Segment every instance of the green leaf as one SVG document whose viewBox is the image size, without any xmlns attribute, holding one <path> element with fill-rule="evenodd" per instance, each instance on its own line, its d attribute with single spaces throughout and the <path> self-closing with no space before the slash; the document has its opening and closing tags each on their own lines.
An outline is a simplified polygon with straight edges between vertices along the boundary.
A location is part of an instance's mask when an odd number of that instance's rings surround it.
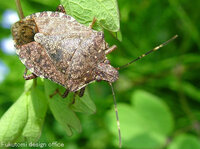
<svg viewBox="0 0 200 149">
<path fill-rule="evenodd" d="M 0 121 L 0 142 L 6 143 L 7 142 L 13 142 L 20 136 L 22 132 L 24 127 L 26 124 L 28 118 L 27 99 L 28 101 L 31 97 L 30 94 L 23 93 L 19 98 L 6 112 L 1 118 Z"/>
<path fill-rule="evenodd" d="M 50 81 L 45 79 L 44 84 L 45 82 L 45 87 L 46 97 L 48 98 L 49 106 L 52 112 L 52 113 L 57 121 L 65 128 L 67 134 L 70 136 L 72 135 L 72 131 L 71 128 L 74 128 L 76 131 L 81 132 L 81 125 L 79 120 L 75 114 L 70 108 L 72 101 L 73 95 L 71 94 L 69 94 L 67 98 L 63 99 L 59 94 L 54 95 L 51 99 L 49 96 L 53 94 L 57 88 L 58 88 L 60 92 L 64 92 L 63 91 L 64 88 L 59 85 L 54 83 Z"/>
<path fill-rule="evenodd" d="M 27 102 L 28 102 L 27 109 L 28 107 L 28 119 L 25 127 L 23 131 L 22 136 L 23 137 L 29 142 L 36 142 L 39 138 L 41 134 L 42 128 L 42 127 L 47 109 L 47 101 L 44 92 L 44 87 L 37 85 L 37 87 L 32 87 L 31 92 L 31 98 L 29 98 Z"/>
<path fill-rule="evenodd" d="M 26 92 L 30 91 L 33 84 L 33 80 L 27 80 L 25 83 L 24 88 L 24 92 Z"/>
<path fill-rule="evenodd" d="M 92 21 L 94 17 L 97 19 L 97 23 L 95 24 L 99 24 L 102 27 L 110 31 L 115 32 L 119 31 L 120 27 L 119 20 L 119 14 L 117 2 L 116 0 L 80 0 L 60 0 L 62 5 L 65 7 L 67 14 L 68 14 L 74 17 L 78 22 L 82 24 L 87 25 L 91 24 Z"/>
<path fill-rule="evenodd" d="M 94 103 L 91 99 L 87 90 L 86 88 L 86 90 L 83 97 L 79 98 L 81 97 L 77 96 L 76 95 L 75 102 L 71 107 L 72 110 L 76 112 L 79 112 L 89 114 L 94 114 L 96 111 L 96 107 Z"/>
<path fill-rule="evenodd" d="M 164 135 L 166 135 L 170 134 L 173 128 L 173 120 L 172 115 L 167 106 L 161 99 L 147 92 L 138 90 L 139 91 L 134 92 L 134 93 L 131 100 L 132 104 L 135 106 L 135 110 L 146 120 L 148 121 L 148 126 L 145 127 L 148 129 L 150 128 L 153 132 L 155 132 L 160 133 Z"/>
<path fill-rule="evenodd" d="M 119 31 L 114 33 L 115 32 L 111 32 L 112 36 L 113 36 L 121 42 L 122 42 L 122 34 L 120 30 Z"/>
<path fill-rule="evenodd" d="M 53 8 L 59 5 L 59 1 L 55 1 L 45 0 L 40 1 L 42 0 L 31 0 L 31 1 L 41 4 L 45 6 L 48 6 Z"/>
<path fill-rule="evenodd" d="M 162 100 L 155 96 L 151 94 L 144 91 L 139 90 L 133 93 L 131 101 L 132 101 L 132 106 L 130 106 L 126 104 L 118 104 L 119 118 L 121 124 L 122 142 L 123 147 L 130 148 L 158 148 L 165 144 L 167 137 L 171 132 L 173 128 L 173 119 L 171 114 L 168 108 Z M 118 138 L 116 122 L 116 119 L 114 114 L 114 110 L 108 113 L 108 116 L 106 120 L 109 128 L 115 135 Z M 117 145 L 117 138 L 115 141 L 116 145 Z"/>
<path fill-rule="evenodd" d="M 169 146 L 168 149 L 198 149 L 200 148 L 200 144 L 199 140 L 196 136 L 187 134 L 182 134 L 178 136 L 174 138 L 174 139 Z"/>
<path fill-rule="evenodd" d="M 29 80 L 31 81 L 26 81 L 25 86 L 25 91 L 20 97 L 9 109 L 2 117 L 0 120 L 0 142 L 13 142 L 20 139 L 21 142 L 21 140 L 25 140 L 31 142 L 36 142 L 39 138 L 41 134 L 41 131 L 43 123 L 47 108 L 47 104 L 44 93 L 44 88 L 41 88 L 41 86 L 33 86 L 33 80 Z"/>
</svg>

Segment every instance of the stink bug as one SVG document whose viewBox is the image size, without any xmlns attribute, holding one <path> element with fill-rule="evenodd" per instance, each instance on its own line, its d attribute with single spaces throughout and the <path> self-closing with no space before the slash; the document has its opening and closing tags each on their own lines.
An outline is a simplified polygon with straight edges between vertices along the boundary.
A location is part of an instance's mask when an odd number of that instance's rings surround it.
<svg viewBox="0 0 200 149">
<path fill-rule="evenodd" d="M 79 96 L 82 96 L 86 85 L 94 81 L 105 81 L 109 83 L 112 89 L 112 92 L 115 105 L 116 115 L 118 123 L 119 141 L 121 147 L 121 138 L 119 121 L 117 112 L 116 101 L 112 83 L 118 80 L 118 70 L 122 68 L 126 67 L 130 64 L 155 51 L 162 47 L 172 40 L 176 38 L 177 36 L 172 37 L 171 39 L 146 53 L 127 64 L 117 68 L 114 68 L 105 56 L 117 48 L 114 44 L 110 48 L 104 39 L 104 33 L 93 30 L 92 27 L 95 22 L 95 18 L 89 28 L 79 23 L 72 17 L 66 14 L 63 8 L 60 5 L 62 12 L 55 11 L 57 12 L 48 11 L 36 13 L 26 17 L 16 23 L 12 27 L 12 33 L 15 43 L 16 51 L 21 61 L 32 74 L 30 75 L 26 75 L 26 70 L 24 77 L 27 80 L 39 77 L 45 78 L 57 83 L 66 88 L 66 90 L 62 97 L 66 97 L 69 92 L 76 92 L 80 90 Z"/>
</svg>

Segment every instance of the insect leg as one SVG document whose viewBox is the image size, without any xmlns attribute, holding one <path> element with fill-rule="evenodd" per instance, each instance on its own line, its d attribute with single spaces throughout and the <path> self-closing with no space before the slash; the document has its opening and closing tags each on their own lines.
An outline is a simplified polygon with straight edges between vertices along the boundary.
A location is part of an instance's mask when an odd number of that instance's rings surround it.
<svg viewBox="0 0 200 149">
<path fill-rule="evenodd" d="M 33 73 L 29 75 L 25 75 L 23 76 L 25 80 L 29 80 L 37 78 L 37 76 Z"/>
<path fill-rule="evenodd" d="M 74 91 L 72 102 L 69 104 L 71 105 L 75 104 L 76 96 L 78 93 L 78 91 L 76 91 L 75 93 Z"/>
<path fill-rule="evenodd" d="M 72 100 L 71 104 L 75 104 L 75 98 L 77 94 L 77 92 L 75 92 L 73 96 L 73 102 Z"/>
<path fill-rule="evenodd" d="M 83 87 L 82 89 L 81 87 L 79 94 L 78 93 L 79 97 L 82 97 L 83 96 L 85 91 L 85 87 Z"/>
<path fill-rule="evenodd" d="M 49 96 L 51 98 L 57 94 L 59 94 L 62 98 L 66 98 L 69 92 L 69 89 L 65 89 L 67 90 L 62 94 L 60 92 L 58 88 L 54 91 L 54 93 Z"/>
<path fill-rule="evenodd" d="M 63 5 L 59 5 L 56 10 L 57 11 L 59 11 L 66 14 L 66 13 L 65 9 Z"/>
<path fill-rule="evenodd" d="M 62 96 L 60 93 L 58 88 L 54 91 L 55 92 L 48 96 L 51 98 L 57 94 L 60 94 L 58 95 Z"/>
<path fill-rule="evenodd" d="M 90 25 L 91 30 L 92 29 L 94 25 L 97 20 L 94 16 L 92 23 Z"/>
<path fill-rule="evenodd" d="M 65 98 L 67 97 L 69 93 L 69 89 L 65 89 L 67 90 L 63 93 L 62 97 Z"/>
<path fill-rule="evenodd" d="M 118 46 L 114 45 L 109 48 L 105 50 L 105 53 L 106 55 L 110 53 L 116 49 L 117 47 Z"/>
<path fill-rule="evenodd" d="M 33 73 L 29 75 L 27 75 L 27 70 L 29 69 L 25 68 L 25 71 L 23 76 L 25 80 L 29 80 L 37 78 L 37 76 Z"/>
</svg>

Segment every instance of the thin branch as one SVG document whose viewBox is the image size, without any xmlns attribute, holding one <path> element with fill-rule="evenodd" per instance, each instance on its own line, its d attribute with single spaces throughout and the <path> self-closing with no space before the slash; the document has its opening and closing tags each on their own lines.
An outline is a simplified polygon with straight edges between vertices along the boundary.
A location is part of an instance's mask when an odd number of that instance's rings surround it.
<svg viewBox="0 0 200 149">
<path fill-rule="evenodd" d="M 23 11 L 21 5 L 20 0 L 15 0 L 16 5 L 18 14 L 20 18 L 21 21 L 24 17 Z"/>
</svg>

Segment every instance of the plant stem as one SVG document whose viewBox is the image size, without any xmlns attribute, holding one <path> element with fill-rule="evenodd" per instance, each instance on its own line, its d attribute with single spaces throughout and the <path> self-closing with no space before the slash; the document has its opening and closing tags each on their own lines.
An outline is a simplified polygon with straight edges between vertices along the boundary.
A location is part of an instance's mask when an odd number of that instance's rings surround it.
<svg viewBox="0 0 200 149">
<path fill-rule="evenodd" d="M 23 11 L 21 5 L 20 0 L 15 0 L 16 5 L 19 17 L 20 17 L 20 19 L 21 21 L 24 17 Z"/>
</svg>

